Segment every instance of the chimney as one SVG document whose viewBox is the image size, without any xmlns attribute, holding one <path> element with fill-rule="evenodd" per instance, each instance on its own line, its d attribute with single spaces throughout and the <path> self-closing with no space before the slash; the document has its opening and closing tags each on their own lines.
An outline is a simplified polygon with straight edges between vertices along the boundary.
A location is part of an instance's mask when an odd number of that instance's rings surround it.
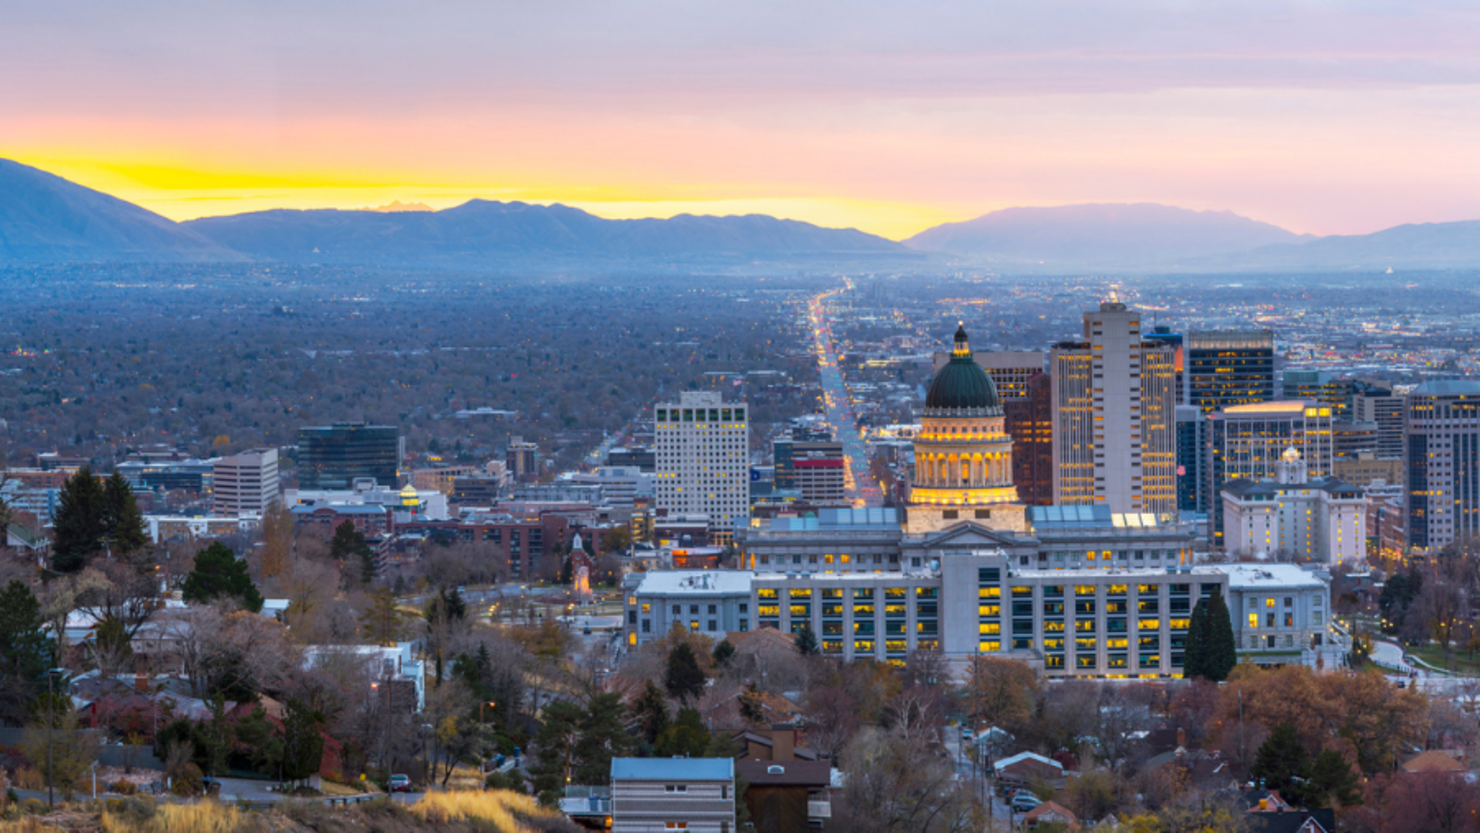
<svg viewBox="0 0 1480 833">
<path fill-rule="evenodd" d="M 1184 728 L 1179 727 L 1176 731 L 1176 745 L 1179 747 L 1186 747 L 1186 736 Z"/>
<path fill-rule="evenodd" d="M 795 737 L 796 731 L 794 725 L 782 723 L 773 725 L 771 733 L 772 745 L 772 761 L 790 761 L 795 760 Z"/>
<path fill-rule="evenodd" d="M 135 687 L 137 692 L 142 693 L 147 693 L 149 688 L 149 676 L 144 673 L 136 673 L 135 678 Z"/>
</svg>

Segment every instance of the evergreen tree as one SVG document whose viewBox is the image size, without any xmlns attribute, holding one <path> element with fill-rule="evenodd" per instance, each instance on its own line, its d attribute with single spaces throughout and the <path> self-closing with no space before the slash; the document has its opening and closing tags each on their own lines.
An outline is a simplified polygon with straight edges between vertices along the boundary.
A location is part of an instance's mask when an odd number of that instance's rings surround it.
<svg viewBox="0 0 1480 833">
<path fill-rule="evenodd" d="M 54 516 L 53 569 L 65 573 L 77 572 L 83 567 L 88 557 L 102 550 L 105 538 L 106 498 L 104 490 L 88 466 L 84 466 L 66 480 L 60 492 L 57 509 Z"/>
<path fill-rule="evenodd" d="M 1192 612 L 1184 660 L 1183 676 L 1189 679 L 1200 677 L 1211 681 L 1220 682 L 1226 679 L 1237 663 L 1237 651 L 1229 611 L 1220 592 L 1216 587 L 1207 602 L 1199 601 Z"/>
<path fill-rule="evenodd" d="M 667 703 L 662 692 L 649 679 L 644 689 L 632 706 L 631 713 L 639 728 L 639 737 L 649 745 L 656 744 L 657 739 L 668 726 L 669 718 Z"/>
<path fill-rule="evenodd" d="M 1363 803 L 1358 775 L 1339 752 L 1328 749 L 1320 752 L 1313 760 L 1309 768 L 1309 778 L 1302 791 L 1302 800 L 1307 807 L 1324 807 L 1329 805 L 1350 806 Z"/>
<path fill-rule="evenodd" d="M 1208 606 L 1206 623 L 1209 634 L 1206 657 L 1205 678 L 1219 682 L 1226 680 L 1237 664 L 1237 647 L 1232 625 L 1231 615 L 1220 589 L 1215 586 Z"/>
<path fill-rule="evenodd" d="M 687 642 L 679 642 L 669 653 L 664 678 L 664 685 L 670 697 L 682 701 L 695 700 L 702 695 L 706 682 L 706 676 L 700 667 L 691 647 Z"/>
<path fill-rule="evenodd" d="M 359 561 L 361 571 L 360 576 L 362 583 L 372 582 L 375 576 L 374 553 L 363 534 L 359 532 L 351 521 L 345 520 L 337 526 L 330 544 L 330 555 L 342 563 Z"/>
<path fill-rule="evenodd" d="M 712 652 L 712 658 L 715 666 L 721 668 L 726 667 L 736 654 L 736 648 L 728 639 L 724 639 L 716 644 Z"/>
<path fill-rule="evenodd" d="M 295 698 L 290 698 L 284 715 L 283 726 L 282 778 L 288 782 L 305 780 L 318 772 L 322 763 L 324 744 L 323 736 L 319 726 L 322 717 L 313 711 L 303 702 Z"/>
<path fill-rule="evenodd" d="M 560 796 L 566 783 L 572 783 L 577 762 L 576 747 L 580 737 L 580 725 L 586 714 L 580 707 L 569 701 L 559 700 L 549 704 L 541 712 L 542 724 L 534 742 L 534 764 L 528 768 L 534 776 L 534 788 L 542 803 L 552 805 Z"/>
<path fill-rule="evenodd" d="M 1192 611 L 1185 649 L 1183 675 L 1185 679 L 1206 678 L 1208 674 L 1208 647 L 1210 640 L 1210 633 L 1207 606 L 1200 600 Z"/>
<path fill-rule="evenodd" d="M 1265 788 L 1298 798 L 1298 785 L 1309 776 L 1309 755 L 1295 728 L 1290 723 L 1279 723 L 1275 727 L 1256 753 L 1256 760 L 1250 771 L 1253 777 L 1262 781 Z"/>
<path fill-rule="evenodd" d="M 593 696 L 580 725 L 580 735 L 575 752 L 579 762 L 575 777 L 579 784 L 604 784 L 609 782 L 612 758 L 626 755 L 630 739 L 625 730 L 626 711 L 620 693 L 608 692 Z"/>
<path fill-rule="evenodd" d="M 230 549 L 220 542 L 214 542 L 197 556 L 194 569 L 187 577 L 182 586 L 182 598 L 188 602 L 208 602 L 221 598 L 233 598 L 240 602 L 243 608 L 255 613 L 262 609 L 263 599 L 249 576 L 246 561 L 237 559 Z"/>
<path fill-rule="evenodd" d="M 116 557 L 124 556 L 142 549 L 149 543 L 142 516 L 132 487 L 120 472 L 115 471 L 104 485 L 104 536 L 110 552 Z"/>
<path fill-rule="evenodd" d="M 658 757 L 702 757 L 711 740 L 709 733 L 705 730 L 701 716 L 696 709 L 686 707 L 679 710 L 674 722 L 659 737 L 655 750 Z"/>
<path fill-rule="evenodd" d="M 382 587 L 370 594 L 368 604 L 361 616 L 364 635 L 378 645 L 393 645 L 407 616 L 397 607 L 395 599 L 390 589 Z"/>
<path fill-rule="evenodd" d="M 804 656 L 808 656 L 820 653 L 820 645 L 814 631 L 807 624 L 803 624 L 802 628 L 795 634 L 794 643 L 797 651 Z"/>
<path fill-rule="evenodd" d="M 13 579 L 0 593 L 0 680 L 5 690 L 17 693 L 23 698 L 54 664 L 54 644 L 44 627 L 45 623 L 41 614 L 38 601 L 25 584 Z"/>
</svg>

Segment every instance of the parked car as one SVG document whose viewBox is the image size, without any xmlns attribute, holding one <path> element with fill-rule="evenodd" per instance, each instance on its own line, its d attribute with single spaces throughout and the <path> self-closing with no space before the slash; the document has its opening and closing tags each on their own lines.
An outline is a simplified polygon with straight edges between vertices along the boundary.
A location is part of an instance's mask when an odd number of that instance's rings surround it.
<svg viewBox="0 0 1480 833">
<path fill-rule="evenodd" d="M 1023 813 L 1029 812 L 1036 808 L 1043 803 L 1041 799 L 1026 791 L 1021 791 L 1013 797 L 1011 805 L 1014 812 Z"/>
<path fill-rule="evenodd" d="M 408 775 L 402 774 L 394 774 L 389 777 L 388 787 L 390 792 L 412 792 L 411 780 Z"/>
</svg>

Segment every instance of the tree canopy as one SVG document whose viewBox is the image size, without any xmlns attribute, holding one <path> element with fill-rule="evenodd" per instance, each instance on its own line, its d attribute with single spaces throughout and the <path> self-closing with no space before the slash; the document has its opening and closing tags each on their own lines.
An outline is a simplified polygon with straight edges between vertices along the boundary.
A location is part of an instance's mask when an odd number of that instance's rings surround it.
<svg viewBox="0 0 1480 833">
<path fill-rule="evenodd" d="M 182 598 L 188 602 L 208 602 L 225 598 L 236 599 L 245 609 L 254 613 L 262 611 L 263 599 L 250 578 L 246 561 L 237 558 L 227 546 L 218 541 L 211 544 L 197 556 L 194 569 L 187 577 L 182 586 Z"/>
<path fill-rule="evenodd" d="M 687 642 L 680 642 L 672 648 L 668 655 L 664 678 L 664 686 L 670 696 L 676 699 L 686 701 L 698 698 L 703 692 L 706 681 L 706 675 L 700 667 L 692 648 Z"/>
</svg>

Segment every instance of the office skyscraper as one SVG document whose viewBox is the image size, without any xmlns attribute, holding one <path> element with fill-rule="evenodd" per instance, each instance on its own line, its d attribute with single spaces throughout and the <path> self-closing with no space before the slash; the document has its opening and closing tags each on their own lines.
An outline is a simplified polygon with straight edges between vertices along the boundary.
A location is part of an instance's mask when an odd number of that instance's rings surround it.
<svg viewBox="0 0 1480 833">
<path fill-rule="evenodd" d="M 1459 539 L 1480 534 L 1480 381 L 1465 380 L 1423 382 L 1407 398 L 1405 430 L 1405 460 L 1409 546 L 1433 551 Z"/>
<path fill-rule="evenodd" d="M 1117 302 L 1106 302 L 1083 316 L 1084 340 L 1058 343 L 1052 351 L 1055 482 L 1055 503 L 1070 505 L 1105 504 L 1114 512 L 1171 515 L 1177 511 L 1176 480 L 1175 347 L 1142 338 L 1141 314 Z"/>
<path fill-rule="evenodd" d="M 1333 446 L 1331 409 L 1312 400 L 1280 401 L 1235 406 L 1207 416 L 1208 456 L 1205 463 L 1207 474 L 1205 492 L 1208 506 L 1212 544 L 1223 545 L 1223 505 L 1221 495 L 1225 482 L 1237 478 L 1262 480 L 1275 478 L 1285 451 L 1293 447 L 1299 452 L 1310 477 L 1326 477 L 1332 474 Z"/>
<path fill-rule="evenodd" d="M 1005 420 L 1005 430 L 1012 440 L 1013 482 L 1018 490 L 1019 499 L 1026 505 L 1051 505 L 1053 501 L 1053 478 L 1054 468 L 1052 439 L 1054 422 L 1052 406 L 1053 387 L 1050 375 L 1039 370 L 1025 382 L 1026 397 L 1002 402 Z"/>
<path fill-rule="evenodd" d="M 750 517 L 749 484 L 749 434 L 746 404 L 742 402 L 725 403 L 718 392 L 681 392 L 678 402 L 660 403 L 655 406 L 655 443 L 656 455 L 655 506 L 674 514 L 702 514 L 708 516 L 711 541 L 726 543 L 732 540 L 735 524 L 747 523 Z"/>
<path fill-rule="evenodd" d="M 1207 485 L 1205 474 L 1207 416 L 1196 406 L 1178 405 L 1176 409 L 1177 421 L 1177 503 L 1179 511 L 1203 513 L 1208 512 Z"/>
<path fill-rule="evenodd" d="M 393 488 L 397 485 L 401 444 L 396 427 L 370 425 L 366 423 L 336 423 L 330 426 L 300 428 L 298 434 L 298 476 L 300 490 L 330 490 L 351 488 L 357 480 L 372 480 L 382 487 Z"/>
<path fill-rule="evenodd" d="M 1307 370 L 1287 370 L 1283 372 L 1281 400 L 1311 399 L 1331 408 L 1333 418 L 1339 420 L 1352 418 L 1349 412 L 1355 390 L 1355 381 L 1348 378 L 1336 377 L 1327 371 Z"/>
<path fill-rule="evenodd" d="M 1187 397 L 1185 403 L 1197 406 L 1207 413 L 1238 405 L 1270 401 L 1275 398 L 1274 357 L 1273 333 L 1267 330 L 1243 331 L 1191 332 L 1185 341 Z"/>
<path fill-rule="evenodd" d="M 1399 459 L 1403 458 L 1406 397 L 1397 395 L 1389 388 L 1384 388 L 1360 381 L 1354 385 L 1353 402 L 1353 418 L 1360 421 L 1377 423 L 1376 456 L 1380 459 Z"/>
<path fill-rule="evenodd" d="M 506 447 L 505 458 L 506 469 L 515 482 L 522 483 L 536 482 L 539 478 L 538 457 L 539 448 L 538 444 L 525 441 L 522 436 L 510 436 Z"/>
<path fill-rule="evenodd" d="M 278 455 L 276 447 L 246 451 L 216 460 L 213 465 L 213 510 L 215 514 L 225 516 L 262 515 L 268 507 L 280 501 Z"/>
</svg>

